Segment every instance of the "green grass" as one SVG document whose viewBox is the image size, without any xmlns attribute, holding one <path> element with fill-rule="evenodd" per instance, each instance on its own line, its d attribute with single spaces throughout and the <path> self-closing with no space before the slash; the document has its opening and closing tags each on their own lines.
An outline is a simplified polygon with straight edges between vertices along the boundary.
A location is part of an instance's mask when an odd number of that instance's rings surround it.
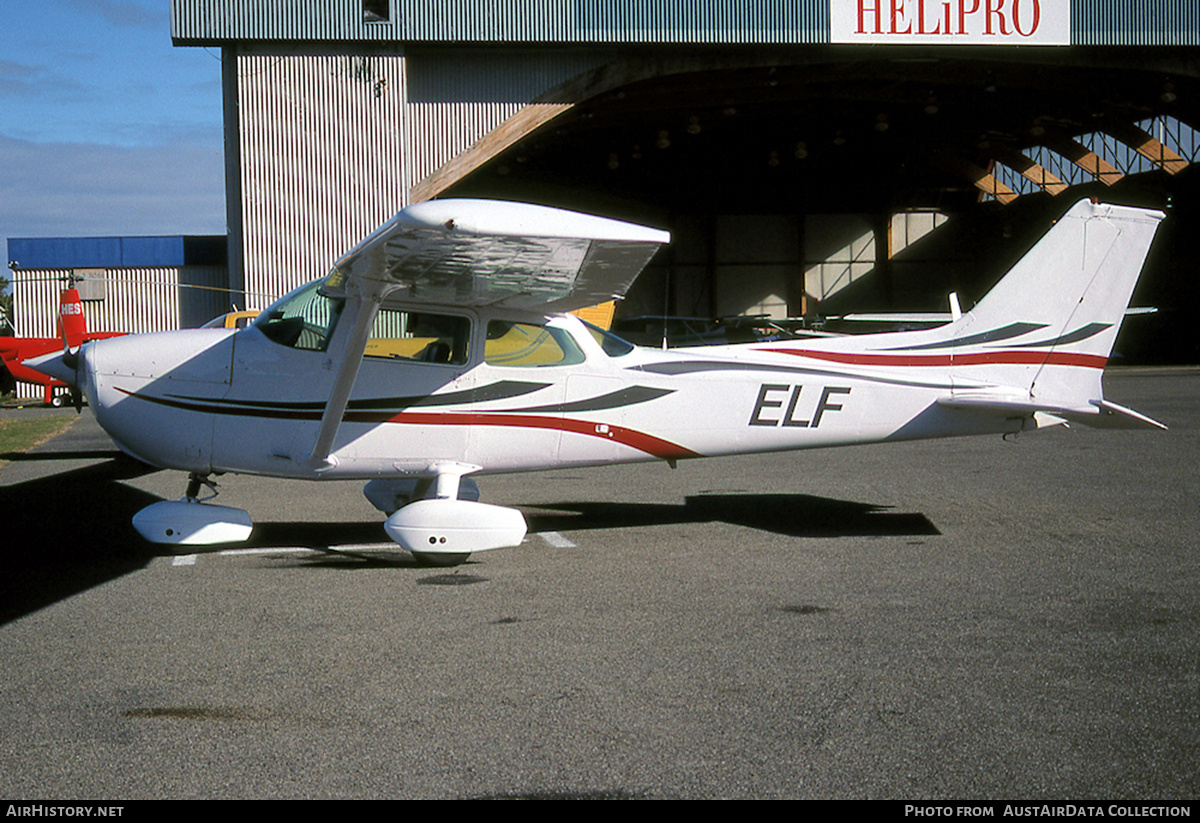
<svg viewBox="0 0 1200 823">
<path fill-rule="evenodd" d="M 17 419 L 5 419 L 0 415 L 0 467 L 13 455 L 22 453 L 52 438 L 73 424 L 75 416 L 54 415 L 45 417 Z"/>
</svg>

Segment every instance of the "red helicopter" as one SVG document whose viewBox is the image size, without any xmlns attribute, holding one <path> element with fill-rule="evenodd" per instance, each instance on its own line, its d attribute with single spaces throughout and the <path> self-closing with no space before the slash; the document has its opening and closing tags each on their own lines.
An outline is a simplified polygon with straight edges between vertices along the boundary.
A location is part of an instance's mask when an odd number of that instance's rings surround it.
<svg viewBox="0 0 1200 823">
<path fill-rule="evenodd" d="M 8 336 L 0 337 L 0 358 L 13 379 L 17 381 L 41 384 L 44 388 L 44 403 L 58 408 L 63 405 L 65 398 L 62 393 L 56 394 L 55 388 L 69 388 L 67 384 L 24 366 L 24 360 L 69 349 L 74 350 L 86 342 L 113 337 L 122 336 L 125 332 L 107 332 L 89 333 L 83 311 L 83 305 L 77 289 L 67 287 L 60 295 L 59 315 L 56 321 L 57 338 L 35 338 Z"/>
</svg>

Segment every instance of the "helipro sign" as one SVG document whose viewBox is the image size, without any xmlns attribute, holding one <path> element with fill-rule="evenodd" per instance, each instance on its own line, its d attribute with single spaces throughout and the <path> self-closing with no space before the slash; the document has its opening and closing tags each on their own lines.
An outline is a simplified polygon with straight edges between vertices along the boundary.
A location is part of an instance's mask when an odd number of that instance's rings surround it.
<svg viewBox="0 0 1200 823">
<path fill-rule="evenodd" d="M 839 44 L 962 45 L 1070 45 L 1070 0 L 830 0 L 831 43 Z"/>
</svg>

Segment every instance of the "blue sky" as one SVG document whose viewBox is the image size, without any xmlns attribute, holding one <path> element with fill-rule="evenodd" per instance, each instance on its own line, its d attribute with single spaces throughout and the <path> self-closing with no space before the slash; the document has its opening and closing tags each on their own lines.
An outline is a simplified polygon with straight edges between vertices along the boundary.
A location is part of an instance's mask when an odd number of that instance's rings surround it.
<svg viewBox="0 0 1200 823">
<path fill-rule="evenodd" d="M 7 237 L 206 234 L 225 234 L 220 58 L 216 49 L 171 46 L 169 0 L 0 0 L 0 242 L 7 253 Z"/>
</svg>

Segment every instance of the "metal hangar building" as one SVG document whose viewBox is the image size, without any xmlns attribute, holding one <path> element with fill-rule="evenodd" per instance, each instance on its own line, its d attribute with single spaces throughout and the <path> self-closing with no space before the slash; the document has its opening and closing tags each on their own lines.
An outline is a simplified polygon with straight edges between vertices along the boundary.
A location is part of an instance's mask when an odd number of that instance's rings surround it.
<svg viewBox="0 0 1200 823">
<path fill-rule="evenodd" d="M 277 295 L 325 273 L 331 261 L 408 203 L 435 197 L 471 196 L 526 200 L 662 226 L 675 235 L 618 310 L 624 315 L 832 314 L 853 309 L 934 310 L 956 289 L 967 307 L 1072 203 L 1084 196 L 1171 210 L 1137 299 L 1164 308 L 1156 317 L 1137 321 L 1171 358 L 1200 362 L 1195 335 L 1169 309 L 1190 306 L 1195 288 L 1186 268 L 1198 242 L 1195 125 L 1200 124 L 1200 18 L 1191 0 L 515 0 L 171 0 L 173 43 L 221 50 L 224 84 L 230 276 L 236 290 Z"/>
</svg>

